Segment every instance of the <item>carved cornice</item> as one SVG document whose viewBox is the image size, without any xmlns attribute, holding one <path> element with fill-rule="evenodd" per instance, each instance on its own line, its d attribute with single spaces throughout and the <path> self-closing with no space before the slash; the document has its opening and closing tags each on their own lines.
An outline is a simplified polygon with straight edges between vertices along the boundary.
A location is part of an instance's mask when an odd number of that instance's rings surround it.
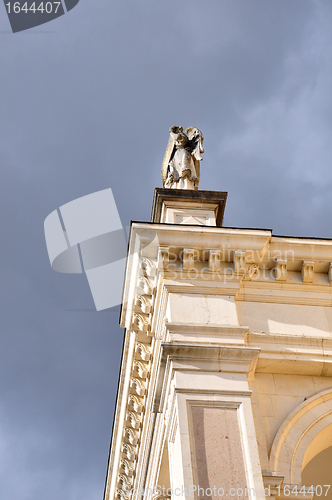
<svg viewBox="0 0 332 500">
<path fill-rule="evenodd" d="M 149 373 L 151 365 L 150 361 L 151 357 L 151 345 L 140 342 L 135 342 L 132 369 L 132 375 L 130 379 L 130 390 L 128 398 L 126 416 L 126 421 L 123 433 L 122 448 L 122 456 L 119 466 L 117 488 L 115 492 L 115 498 L 122 500 L 129 500 L 128 494 L 133 484 L 136 468 L 140 444 L 140 436 L 142 428 L 145 410 L 145 398 L 147 393 Z"/>
<path fill-rule="evenodd" d="M 135 338 L 133 347 L 131 367 L 125 365 L 122 369 L 130 370 L 130 376 L 128 382 L 128 393 L 121 447 L 121 455 L 118 463 L 113 463 L 113 467 L 118 471 L 117 483 L 113 495 L 118 500 L 127 500 L 131 498 L 130 491 L 134 483 L 140 445 L 140 441 L 146 408 L 146 397 L 149 387 L 149 380 L 152 358 L 151 344 L 152 340 L 151 331 L 151 315 L 153 310 L 156 270 L 155 262 L 146 257 L 141 257 L 139 263 L 139 274 L 137 278 L 137 284 L 133 299 L 134 307 L 132 311 L 131 330 Z M 107 484 L 105 498 L 111 499 L 112 492 Z M 109 474 L 113 472 L 109 468 Z"/>
<path fill-rule="evenodd" d="M 309 300 L 312 305 L 326 305 L 328 301 L 327 296 L 332 283 L 332 240 L 303 239 L 273 236 L 271 231 L 197 226 L 179 226 L 175 224 L 155 224 L 133 223 L 129 252 L 122 319 L 122 326 L 145 332 L 150 319 L 145 317 L 153 313 L 153 305 L 151 298 L 158 287 L 158 274 L 162 273 L 165 279 L 173 277 L 173 283 L 179 293 L 186 287 L 186 282 L 191 279 L 192 293 L 209 293 L 208 286 L 214 288 L 213 294 L 236 295 L 236 300 L 269 301 L 285 302 L 284 298 L 278 298 L 278 287 L 287 286 L 286 303 L 305 303 Z M 324 299 L 320 290 L 316 298 L 315 286 L 324 288 Z M 298 300 L 302 293 L 296 288 L 302 284 L 305 298 Z M 270 292 L 263 296 L 260 290 L 270 288 Z M 248 298 L 243 295 L 250 284 Z M 132 311 L 141 316 L 133 318 Z M 144 255 L 139 259 L 137 253 Z M 253 287 L 258 288 L 254 294 Z M 290 287 L 294 287 L 293 295 Z"/>
</svg>

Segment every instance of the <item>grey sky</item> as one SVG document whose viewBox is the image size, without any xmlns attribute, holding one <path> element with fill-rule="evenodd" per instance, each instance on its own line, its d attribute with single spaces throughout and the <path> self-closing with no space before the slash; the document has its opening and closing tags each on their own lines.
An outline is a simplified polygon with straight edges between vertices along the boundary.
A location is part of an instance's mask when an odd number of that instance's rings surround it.
<svg viewBox="0 0 332 500">
<path fill-rule="evenodd" d="M 96 313 L 85 276 L 56 274 L 49 265 L 42 226 L 46 216 L 59 206 L 84 195 L 111 187 L 124 225 L 132 220 L 149 220 L 154 187 L 161 186 L 160 171 L 170 125 L 197 126 L 205 135 L 205 153 L 201 168 L 201 189 L 229 191 L 224 223 L 229 226 L 273 228 L 274 234 L 331 237 L 332 190 L 332 5 L 330 0 L 190 0 L 181 2 L 153 0 L 82 0 L 71 12 L 50 23 L 22 33 L 11 34 L 4 6 L 0 5 L 0 135 L 1 237 L 0 450 L 0 500 L 102 500 L 123 334 L 118 327 L 118 308 Z"/>
</svg>

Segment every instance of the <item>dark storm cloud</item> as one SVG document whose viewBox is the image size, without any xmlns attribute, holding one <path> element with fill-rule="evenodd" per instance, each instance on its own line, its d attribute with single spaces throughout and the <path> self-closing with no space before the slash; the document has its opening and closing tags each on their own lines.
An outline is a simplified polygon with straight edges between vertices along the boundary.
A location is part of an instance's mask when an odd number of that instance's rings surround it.
<svg viewBox="0 0 332 500">
<path fill-rule="evenodd" d="M 94 307 L 85 276 L 55 274 L 49 265 L 43 233 L 43 219 L 57 207 L 86 194 L 111 187 L 124 225 L 132 219 L 149 220 L 154 186 L 160 186 L 160 168 L 171 124 L 197 125 L 205 135 L 205 150 L 200 189 L 229 190 L 225 225 L 274 228 L 276 233 L 332 237 L 328 221 L 332 211 L 331 190 L 331 81 L 332 71 L 331 8 L 328 1 L 287 0 L 281 1 L 214 0 L 177 2 L 81 0 L 75 9 L 55 21 L 29 32 L 12 35 L 4 10 L 0 16 L 0 90 L 1 262 L 0 437 L 0 498 L 20 500 L 59 500 L 98 500 L 102 498 L 123 334 L 117 326 L 119 309 L 99 313 L 89 312 Z"/>
</svg>

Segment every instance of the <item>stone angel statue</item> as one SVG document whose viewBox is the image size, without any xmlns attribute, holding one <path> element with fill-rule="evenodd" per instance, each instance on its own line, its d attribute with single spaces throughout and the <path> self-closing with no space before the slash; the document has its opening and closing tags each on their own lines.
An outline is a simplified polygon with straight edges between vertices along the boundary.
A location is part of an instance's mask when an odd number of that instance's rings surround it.
<svg viewBox="0 0 332 500">
<path fill-rule="evenodd" d="M 197 127 L 189 127 L 183 132 L 182 126 L 172 126 L 169 131 L 170 135 L 162 166 L 161 174 L 164 187 L 174 189 L 193 189 L 197 190 L 200 177 L 200 161 L 204 158 L 200 155 L 204 153 L 203 142 L 204 138 L 202 133 Z"/>
</svg>

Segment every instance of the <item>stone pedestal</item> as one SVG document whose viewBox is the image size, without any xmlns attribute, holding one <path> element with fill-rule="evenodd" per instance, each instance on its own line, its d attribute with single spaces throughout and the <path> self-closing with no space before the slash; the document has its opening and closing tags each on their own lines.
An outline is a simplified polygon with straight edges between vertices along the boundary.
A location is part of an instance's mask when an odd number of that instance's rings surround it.
<svg viewBox="0 0 332 500">
<path fill-rule="evenodd" d="M 185 190 L 175 189 L 156 188 L 155 190 L 151 218 L 151 222 L 160 223 L 166 223 L 192 225 L 221 226 L 222 224 L 227 197 L 227 192 Z"/>
</svg>

